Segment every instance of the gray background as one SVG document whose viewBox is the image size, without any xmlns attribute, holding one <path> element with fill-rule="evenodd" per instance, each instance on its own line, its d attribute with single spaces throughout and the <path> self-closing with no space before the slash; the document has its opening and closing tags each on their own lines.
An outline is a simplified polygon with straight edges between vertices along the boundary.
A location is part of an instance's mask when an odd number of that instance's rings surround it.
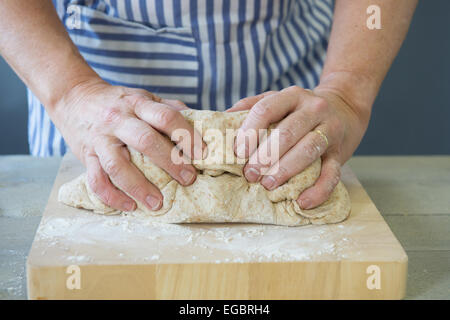
<svg viewBox="0 0 450 320">
<path fill-rule="evenodd" d="M 369 128 L 356 154 L 450 154 L 450 25 L 450 0 L 434 0 L 432 1 L 420 1 L 407 38 L 386 79 L 375 103 Z M 27 131 L 27 101 L 25 87 L 5 62 L 0 57 L 0 154 L 28 154 Z"/>
</svg>

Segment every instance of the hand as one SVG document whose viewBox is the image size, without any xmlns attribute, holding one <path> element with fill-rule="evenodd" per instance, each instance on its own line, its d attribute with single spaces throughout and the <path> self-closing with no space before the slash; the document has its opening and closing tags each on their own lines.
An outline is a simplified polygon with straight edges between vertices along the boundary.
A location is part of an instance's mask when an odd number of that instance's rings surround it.
<svg viewBox="0 0 450 320">
<path fill-rule="evenodd" d="M 162 135 L 170 136 L 175 129 L 182 128 L 188 130 L 192 138 L 196 134 L 198 139 L 186 139 L 187 142 L 177 141 L 177 145 L 189 159 L 201 159 L 204 145 L 200 136 L 178 111 L 187 108 L 181 101 L 162 99 L 151 93 L 144 90 L 111 85 L 99 79 L 94 79 L 82 83 L 73 88 L 59 100 L 54 109 L 53 119 L 72 151 L 86 167 L 89 186 L 104 203 L 113 208 L 124 211 L 132 211 L 136 209 L 136 203 L 131 197 L 146 205 L 150 210 L 158 210 L 162 204 L 163 197 L 158 188 L 148 181 L 142 173 L 131 163 L 126 144 L 149 157 L 151 161 L 163 169 L 182 185 L 189 185 L 196 180 L 196 170 L 190 163 L 175 164 L 171 159 L 171 152 L 174 145 Z M 119 187 L 123 192 L 114 186 Z"/>
<path fill-rule="evenodd" d="M 358 145 L 367 127 L 368 117 L 357 112 L 338 94 L 333 90 L 317 88 L 313 91 L 308 90 L 295 86 L 277 92 L 271 91 L 255 96 L 242 99 L 227 111 L 251 110 L 237 133 L 235 143 L 235 153 L 240 158 L 250 158 L 244 168 L 244 175 L 249 182 L 260 182 L 267 190 L 273 190 L 306 168 L 318 158 L 322 156 L 322 164 L 321 173 L 314 185 L 304 191 L 297 200 L 302 209 L 311 209 L 325 202 L 329 197 L 340 179 L 340 167 L 352 154 Z M 245 138 L 245 131 L 252 130 L 267 129 L 271 124 L 280 121 L 276 127 L 279 131 L 279 156 L 275 163 L 268 164 L 260 159 L 266 159 L 271 146 L 271 136 L 256 143 L 252 142 Z"/>
</svg>

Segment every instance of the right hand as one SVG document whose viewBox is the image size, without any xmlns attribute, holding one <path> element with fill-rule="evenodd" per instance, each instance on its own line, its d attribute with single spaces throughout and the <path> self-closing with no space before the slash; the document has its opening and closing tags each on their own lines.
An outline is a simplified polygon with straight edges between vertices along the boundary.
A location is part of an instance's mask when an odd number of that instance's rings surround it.
<svg viewBox="0 0 450 320">
<path fill-rule="evenodd" d="M 99 79 L 93 79 L 77 85 L 61 98 L 55 106 L 52 118 L 72 151 L 86 167 L 89 186 L 104 203 L 113 208 L 123 211 L 132 211 L 136 209 L 136 203 L 131 197 L 144 204 L 151 210 L 158 210 L 162 207 L 163 196 L 156 186 L 149 182 L 141 172 L 131 163 L 127 145 L 149 157 L 151 161 L 164 170 L 182 185 L 192 184 L 196 178 L 196 170 L 190 163 L 175 164 L 171 159 L 171 151 L 174 146 L 164 135 L 171 137 L 173 131 L 179 128 L 187 129 L 193 138 L 188 145 L 181 141 L 177 145 L 189 159 L 201 159 L 205 145 L 200 136 L 178 111 L 187 108 L 182 101 L 163 99 L 145 90 L 111 85 Z"/>
</svg>

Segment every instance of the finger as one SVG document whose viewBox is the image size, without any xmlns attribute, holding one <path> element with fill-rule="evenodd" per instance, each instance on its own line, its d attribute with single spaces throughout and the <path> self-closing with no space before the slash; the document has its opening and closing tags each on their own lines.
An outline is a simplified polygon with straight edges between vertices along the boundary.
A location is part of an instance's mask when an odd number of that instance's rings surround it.
<svg viewBox="0 0 450 320">
<path fill-rule="evenodd" d="M 310 132 L 315 127 L 322 121 L 324 114 L 310 115 L 304 111 L 306 109 L 301 109 L 292 113 L 280 122 L 266 139 L 261 142 L 256 151 L 250 157 L 244 169 L 244 173 L 249 181 L 254 182 L 258 180 L 257 175 L 265 175 L 267 170 L 272 166 L 280 159 L 295 145 Z M 298 159 L 299 154 L 294 156 L 298 158 L 293 160 L 297 166 L 304 165 Z M 314 144 L 317 139 L 314 134 L 311 134 L 307 141 L 311 138 Z M 247 170 L 249 178 L 247 177 Z"/>
<path fill-rule="evenodd" d="M 171 107 L 175 110 L 178 111 L 189 109 L 186 105 L 186 104 L 179 100 L 169 99 L 165 99 L 163 98 L 160 102 Z"/>
<path fill-rule="evenodd" d="M 94 154 L 85 157 L 85 163 L 87 171 L 87 181 L 90 187 L 97 196 L 108 206 L 121 211 L 133 211 L 136 209 L 136 205 L 133 199 L 129 197 L 123 192 L 119 190 L 112 184 L 107 175 L 101 166 L 98 157 Z"/>
<path fill-rule="evenodd" d="M 314 185 L 307 189 L 301 194 L 297 200 L 299 206 L 303 209 L 311 209 L 316 207 L 328 200 L 331 194 L 336 186 L 339 182 L 340 178 L 340 170 L 341 166 L 338 160 L 337 160 L 332 156 L 328 156 L 323 159 L 321 170 L 321 173 Z"/>
<path fill-rule="evenodd" d="M 151 126 L 171 138 L 178 146 L 188 158 L 198 160 L 203 159 L 204 150 L 206 149 L 206 145 L 203 141 L 201 135 L 187 121 L 180 113 L 164 104 L 148 100 L 136 105 L 135 112 L 138 117 L 146 122 Z"/>
<path fill-rule="evenodd" d="M 170 107 L 175 110 L 180 111 L 180 110 L 189 109 L 181 100 L 172 99 L 168 99 L 162 98 L 146 90 L 142 89 L 133 89 L 135 88 L 131 89 L 135 92 L 132 93 L 138 92 L 143 96 L 147 98 L 156 102 L 162 103 Z M 140 102 L 138 98 L 138 101 L 134 101 L 136 106 L 137 105 L 139 101 Z"/>
<path fill-rule="evenodd" d="M 193 183 L 196 177 L 196 170 L 185 157 L 179 155 L 178 149 L 166 138 L 145 122 L 135 118 L 129 118 L 124 121 L 123 120 L 115 131 L 116 136 L 127 145 L 146 155 L 153 163 L 164 170 L 182 185 L 189 185 Z"/>
<path fill-rule="evenodd" d="M 180 100 L 172 99 L 168 99 L 162 98 L 146 90 L 142 89 L 135 88 L 131 89 L 132 88 L 125 88 L 128 90 L 132 90 L 131 94 L 139 93 L 140 95 L 149 99 L 150 100 L 161 103 L 165 104 L 170 107 L 178 111 L 186 109 L 190 109 Z M 139 102 L 140 102 L 139 97 L 136 97 L 134 101 L 133 101 L 136 106 Z"/>
<path fill-rule="evenodd" d="M 267 190 L 273 190 L 284 183 L 293 176 L 301 172 L 305 169 L 321 156 L 327 149 L 329 143 L 316 131 L 311 131 L 293 147 L 282 157 L 280 158 L 279 162 L 274 164 L 262 178 L 261 183 Z M 326 132 L 324 128 L 320 127 L 322 132 Z"/>
<path fill-rule="evenodd" d="M 231 112 L 247 110 L 253 107 L 253 105 L 263 98 L 272 94 L 276 93 L 276 91 L 268 91 L 258 95 L 244 98 L 235 103 L 232 107 L 226 110 L 225 112 Z"/>
<path fill-rule="evenodd" d="M 125 147 L 116 142 L 108 140 L 104 140 L 97 144 L 95 149 L 102 167 L 113 183 L 136 200 L 146 205 L 151 210 L 158 210 L 162 204 L 163 197 L 158 188 L 148 181 L 145 177 L 130 161 L 130 157 L 128 151 Z"/>
<path fill-rule="evenodd" d="M 257 146 L 257 141 L 255 141 L 260 129 L 267 129 L 271 124 L 281 120 L 288 114 L 293 111 L 305 96 L 306 91 L 297 87 L 291 87 L 267 96 L 258 101 L 251 109 L 249 113 L 243 122 L 240 128 L 237 132 L 236 139 L 235 153 L 240 158 L 246 158 L 256 150 Z"/>
</svg>

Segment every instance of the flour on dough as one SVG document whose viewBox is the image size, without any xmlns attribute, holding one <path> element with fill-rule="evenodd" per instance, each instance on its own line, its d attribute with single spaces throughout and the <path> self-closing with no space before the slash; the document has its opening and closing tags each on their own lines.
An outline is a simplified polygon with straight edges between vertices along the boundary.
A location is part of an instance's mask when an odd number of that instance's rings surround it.
<svg viewBox="0 0 450 320">
<path fill-rule="evenodd" d="M 226 129 L 238 129 L 249 111 L 233 112 L 228 113 L 211 111 L 183 110 L 182 115 L 200 132 L 208 148 L 208 155 L 202 160 L 194 162 L 199 174 L 191 186 L 183 186 L 173 179 L 162 169 L 153 164 L 148 157 L 129 147 L 131 160 L 147 179 L 159 188 L 164 197 L 162 209 L 153 212 L 137 201 L 138 208 L 132 214 L 146 216 L 153 221 L 166 223 L 231 222 L 259 223 L 292 226 L 315 224 L 337 223 L 346 219 L 350 212 L 350 202 L 348 191 L 340 181 L 329 199 L 319 207 L 309 210 L 302 210 L 295 201 L 303 190 L 313 185 L 320 173 L 321 165 L 320 158 L 302 172 L 291 178 L 284 184 L 271 191 L 266 190 L 260 183 L 249 183 L 242 175 L 243 164 L 238 163 L 232 148 L 232 144 L 226 144 L 224 139 L 217 139 L 210 129 L 220 130 L 225 138 Z M 59 201 L 69 206 L 91 210 L 103 214 L 114 214 L 121 213 L 104 204 L 91 190 L 84 173 L 77 178 L 61 186 L 58 197 Z"/>
</svg>

